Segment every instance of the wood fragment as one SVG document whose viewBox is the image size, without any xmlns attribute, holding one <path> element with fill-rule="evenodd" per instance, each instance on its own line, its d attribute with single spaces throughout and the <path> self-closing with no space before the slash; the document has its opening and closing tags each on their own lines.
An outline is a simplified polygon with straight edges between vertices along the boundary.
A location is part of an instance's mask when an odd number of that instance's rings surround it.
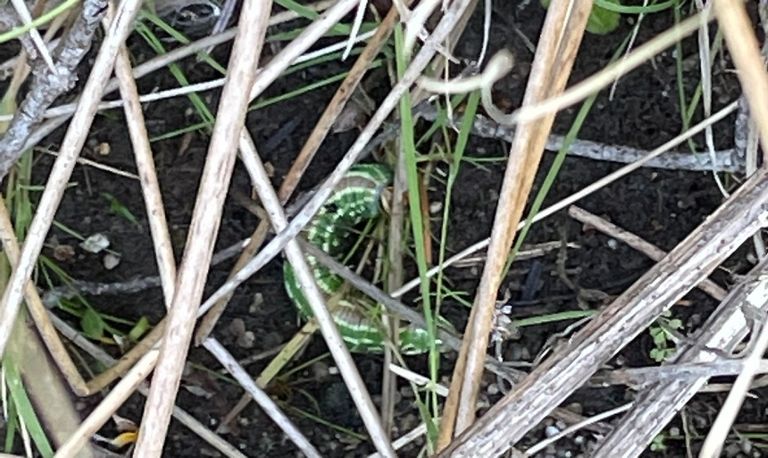
<svg viewBox="0 0 768 458">
<path fill-rule="evenodd" d="M 752 177 L 697 229 L 610 305 L 593 318 L 591 322 L 557 350 L 439 456 L 496 456 L 515 443 L 574 391 L 604 363 L 711 272 L 742 243 L 765 224 L 768 217 L 768 172 L 761 170 Z"/>
</svg>

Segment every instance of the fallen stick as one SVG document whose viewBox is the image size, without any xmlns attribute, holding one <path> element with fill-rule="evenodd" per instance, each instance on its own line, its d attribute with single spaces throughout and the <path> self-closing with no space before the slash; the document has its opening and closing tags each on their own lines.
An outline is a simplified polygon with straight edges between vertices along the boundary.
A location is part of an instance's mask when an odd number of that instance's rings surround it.
<svg viewBox="0 0 768 458">
<path fill-rule="evenodd" d="M 554 408 L 562 402 L 606 362 L 661 314 L 702 280 L 748 238 L 765 224 L 768 217 L 768 172 L 761 170 L 751 178 L 696 230 L 611 304 L 593 318 L 591 322 L 546 360 L 461 436 L 454 441 L 440 456 L 496 456 L 518 441 Z"/>
</svg>

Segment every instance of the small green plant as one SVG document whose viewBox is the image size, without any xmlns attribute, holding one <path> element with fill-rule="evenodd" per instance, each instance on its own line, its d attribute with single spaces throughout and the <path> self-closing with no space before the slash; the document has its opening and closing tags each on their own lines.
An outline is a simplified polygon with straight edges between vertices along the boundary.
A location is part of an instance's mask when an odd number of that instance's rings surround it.
<svg viewBox="0 0 768 458">
<path fill-rule="evenodd" d="M 653 340 L 654 348 L 649 352 L 649 356 L 655 361 L 659 363 L 663 362 L 676 351 L 675 343 L 673 336 L 673 332 L 683 329 L 683 324 L 681 320 L 677 318 L 672 318 L 671 312 L 667 311 L 649 328 L 649 332 Z"/>
<path fill-rule="evenodd" d="M 113 195 L 107 192 L 101 192 L 101 196 L 109 203 L 111 212 L 123 218 L 136 226 L 140 227 L 140 223 L 134 214 L 118 199 Z"/>
<path fill-rule="evenodd" d="M 655 437 L 650 445 L 650 452 L 663 452 L 667 450 L 667 446 L 665 442 L 666 436 L 664 432 L 662 432 Z"/>
</svg>

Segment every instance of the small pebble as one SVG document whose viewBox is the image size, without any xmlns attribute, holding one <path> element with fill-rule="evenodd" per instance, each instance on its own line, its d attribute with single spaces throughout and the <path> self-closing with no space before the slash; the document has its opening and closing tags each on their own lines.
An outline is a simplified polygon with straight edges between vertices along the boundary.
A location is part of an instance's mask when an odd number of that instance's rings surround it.
<svg viewBox="0 0 768 458">
<path fill-rule="evenodd" d="M 439 213 L 442 209 L 444 204 L 440 201 L 432 201 L 429 206 L 429 210 L 430 214 L 435 214 Z"/>
<path fill-rule="evenodd" d="M 53 250 L 53 256 L 57 261 L 66 262 L 71 260 L 75 255 L 75 250 L 71 245 L 65 244 L 56 245 Z"/>
<path fill-rule="evenodd" d="M 93 254 L 97 254 L 110 246 L 110 242 L 106 235 L 101 233 L 97 233 L 90 236 L 83 241 L 79 244 L 82 249 Z"/>
<path fill-rule="evenodd" d="M 545 436 L 549 438 L 554 436 L 560 433 L 561 429 L 553 425 L 550 425 L 545 428 L 544 432 Z"/>
<path fill-rule="evenodd" d="M 723 450 L 723 456 L 730 457 L 735 457 L 739 456 L 741 452 L 741 448 L 740 444 L 736 443 L 733 443 L 726 445 L 724 449 Z"/>
<path fill-rule="evenodd" d="M 234 337 L 238 338 L 244 334 L 246 330 L 245 321 L 240 318 L 234 318 L 229 324 L 228 328 L 228 332 Z"/>
<path fill-rule="evenodd" d="M 742 452 L 749 455 L 752 451 L 753 450 L 753 446 L 750 440 L 745 438 L 740 443 Z"/>
<path fill-rule="evenodd" d="M 251 314 L 255 314 L 261 307 L 261 306 L 264 302 L 263 294 L 261 293 L 255 293 L 253 297 L 253 299 L 250 306 L 249 307 L 249 313 Z"/>
<path fill-rule="evenodd" d="M 96 149 L 97 154 L 101 156 L 107 156 L 111 153 L 111 148 L 110 144 L 106 142 L 101 142 Z"/>
<path fill-rule="evenodd" d="M 606 243 L 607 247 L 612 250 L 617 250 L 619 246 L 619 242 L 614 239 L 609 239 Z"/>
<path fill-rule="evenodd" d="M 240 348 L 249 349 L 254 347 L 255 343 L 255 334 L 251 331 L 246 331 L 237 339 L 236 343 Z"/>
<path fill-rule="evenodd" d="M 106 270 L 112 270 L 119 265 L 121 260 L 120 256 L 118 256 L 112 253 L 107 253 L 104 257 L 102 262 Z"/>
</svg>

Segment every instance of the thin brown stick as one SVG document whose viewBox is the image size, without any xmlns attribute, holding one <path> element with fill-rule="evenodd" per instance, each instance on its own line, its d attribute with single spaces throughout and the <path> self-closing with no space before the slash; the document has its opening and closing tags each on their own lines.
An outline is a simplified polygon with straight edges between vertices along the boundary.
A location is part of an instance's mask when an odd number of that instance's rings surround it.
<svg viewBox="0 0 768 458">
<path fill-rule="evenodd" d="M 83 93 L 80 103 L 62 143 L 60 154 L 55 163 L 33 219 L 18 264 L 11 277 L 0 302 L 0 356 L 3 351 L 20 306 L 24 291 L 24 287 L 31 275 L 53 218 L 75 164 L 75 159 L 82 149 L 104 86 L 110 75 L 119 46 L 126 38 L 132 27 L 133 20 L 140 7 L 141 1 L 133 0 L 126 0 L 120 3 L 115 15 L 116 19 L 112 23 L 98 54 Z"/>
<path fill-rule="evenodd" d="M 188 242 L 178 273 L 176 292 L 168 316 L 166 331 L 145 408 L 135 452 L 136 456 L 157 457 L 161 456 L 171 414 L 204 286 L 221 217 L 223 204 L 234 167 L 237 145 L 232 141 L 243 129 L 249 97 L 248 90 L 255 80 L 256 68 L 267 27 L 272 2 L 245 2 L 240 16 L 238 33 L 234 42 L 227 80 L 222 92 L 221 102 L 218 110 L 189 232 Z"/>
<path fill-rule="evenodd" d="M 376 33 L 370 40 L 327 106 L 296 159 L 287 173 L 278 193 L 282 204 L 286 203 L 294 191 L 301 177 L 324 139 L 365 74 L 371 62 L 375 57 L 388 37 L 397 17 L 393 7 L 389 14 L 379 26 Z M 230 276 L 240 270 L 255 254 L 261 246 L 267 234 L 270 224 L 266 221 L 261 221 L 254 231 L 249 244 L 232 268 Z M 229 301 L 231 294 L 218 302 L 202 319 L 195 337 L 195 341 L 198 345 L 210 334 Z"/>
<path fill-rule="evenodd" d="M 387 291 L 391 292 L 402 286 L 404 280 L 403 259 L 403 232 L 406 212 L 405 207 L 405 201 L 407 190 L 407 183 L 405 157 L 402 142 L 398 143 L 397 150 L 397 156 L 394 173 L 393 189 L 389 207 L 389 226 L 388 230 L 386 252 L 388 267 L 386 281 Z M 382 417 L 385 429 L 389 435 L 392 431 L 395 408 L 396 378 L 392 372 L 386 369 L 395 361 L 392 348 L 385 346 L 383 362 L 382 389 Z M 399 337 L 398 332 L 400 325 L 400 319 L 396 314 L 392 314 L 390 309 L 385 306 L 382 318 L 388 338 L 397 346 Z"/>
<path fill-rule="evenodd" d="M 593 457 L 608 458 L 615 456 L 615 451 L 620 448 L 625 456 L 639 456 L 677 413 L 691 399 L 704 387 L 708 387 L 708 380 L 715 375 L 739 374 L 744 368 L 744 359 L 724 359 L 716 353 L 727 355 L 736 350 L 751 331 L 743 305 L 754 290 L 755 279 L 764 274 L 768 268 L 768 258 L 764 258 L 733 288 L 697 332 L 692 336 L 694 340 L 679 346 L 677 354 L 661 368 L 629 369 L 625 381 L 634 382 L 643 386 L 635 398 L 634 407 L 616 425 L 614 430 L 600 442 L 593 452 Z M 763 305 L 762 314 L 768 310 Z"/>
<path fill-rule="evenodd" d="M 476 405 L 483 369 L 483 362 L 491 333 L 493 312 L 504 266 L 542 155 L 544 146 L 554 120 L 553 113 L 535 122 L 523 123 L 517 129 L 510 153 L 496 213 L 488 251 L 488 257 L 475 298 L 461 352 L 457 361 L 451 386 L 451 393 L 442 421 L 439 447 L 445 446 L 454 433 L 459 434 L 474 422 Z M 577 2 L 576 6 L 567 1 L 553 2 L 549 7 L 522 106 L 531 105 L 562 92 L 569 76 L 591 9 L 592 1 Z M 559 70 L 553 74 L 553 67 Z"/>
<path fill-rule="evenodd" d="M 764 103 L 768 98 L 768 80 L 758 42 L 752 30 L 752 24 L 742 3 L 734 0 L 714 0 L 714 10 L 726 40 L 727 45 L 738 71 L 738 76 L 753 118 L 757 127 L 761 145 L 764 151 L 768 148 L 768 106 Z M 760 325 L 760 331 L 754 339 L 754 346 L 745 358 L 745 367 L 737 378 L 702 447 L 700 457 L 706 458 L 719 456 L 731 425 L 736 417 L 754 377 L 759 360 L 768 346 L 768 320 L 762 318 Z M 755 292 L 747 297 L 746 306 L 760 307 L 765 302 L 767 285 L 763 279 L 755 288 Z"/>
<path fill-rule="evenodd" d="M 371 63 L 389 37 L 398 18 L 396 8 L 392 7 L 387 15 L 381 22 L 376 33 L 369 41 L 344 80 L 340 85 L 307 139 L 288 172 L 278 192 L 278 196 L 283 204 L 287 202 L 295 190 L 300 180 L 317 151 L 362 80 Z"/>
<path fill-rule="evenodd" d="M 575 205 L 570 207 L 568 211 L 570 216 L 583 223 L 587 224 L 604 233 L 626 244 L 657 262 L 662 260 L 667 254 L 666 252 L 636 235 L 601 218 Z M 706 279 L 697 286 L 702 290 L 718 301 L 722 301 L 728 292 L 712 280 Z"/>
<path fill-rule="evenodd" d="M 763 226 L 768 216 L 768 171 L 761 170 L 747 181 L 696 230 L 613 302 L 598 314 L 583 328 L 540 365 L 477 422 L 451 444 L 440 456 L 495 456 L 513 445 L 554 407 L 561 403 L 604 363 L 711 272 L 757 230 Z"/>
<path fill-rule="evenodd" d="M 141 105 L 138 99 L 138 90 L 132 72 L 129 54 L 127 49 L 124 45 L 120 47 L 115 66 L 115 74 L 118 80 L 121 97 L 125 102 L 124 109 L 137 169 L 139 176 L 157 264 L 164 294 L 164 301 L 166 308 L 170 306 L 174 292 L 176 273 L 176 266 L 158 179 Z"/>
</svg>

